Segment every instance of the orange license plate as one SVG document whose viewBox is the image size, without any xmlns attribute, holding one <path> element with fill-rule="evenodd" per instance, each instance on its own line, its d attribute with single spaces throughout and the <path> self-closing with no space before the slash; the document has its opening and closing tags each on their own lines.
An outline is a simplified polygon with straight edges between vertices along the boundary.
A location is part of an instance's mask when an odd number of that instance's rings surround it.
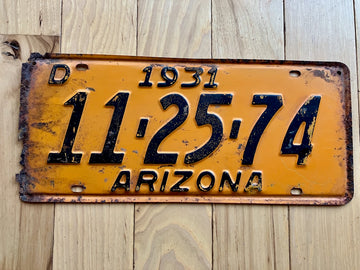
<svg viewBox="0 0 360 270">
<path fill-rule="evenodd" d="M 310 204 L 335 205 L 344 204 L 351 200 L 353 192 L 351 107 L 349 70 L 344 64 L 331 62 L 318 62 L 176 59 L 87 55 L 34 55 L 23 65 L 21 94 L 20 135 L 24 144 L 22 159 L 23 169 L 17 177 L 20 184 L 20 199 L 30 202 L 158 202 L 239 203 L 260 204 Z"/>
</svg>

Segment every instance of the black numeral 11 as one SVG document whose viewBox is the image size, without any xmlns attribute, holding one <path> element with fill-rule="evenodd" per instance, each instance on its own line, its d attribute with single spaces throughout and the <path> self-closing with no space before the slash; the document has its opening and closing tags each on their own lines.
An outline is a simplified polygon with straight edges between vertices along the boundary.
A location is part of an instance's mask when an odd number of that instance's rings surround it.
<svg viewBox="0 0 360 270">
<path fill-rule="evenodd" d="M 114 106 L 114 111 L 105 141 L 103 149 L 101 153 L 91 153 L 89 163 L 121 163 L 123 159 L 124 153 L 114 153 L 114 150 L 120 127 L 124 114 L 129 95 L 129 92 L 119 92 L 111 99 L 106 104 L 106 106 Z M 61 151 L 58 153 L 49 153 L 47 163 L 57 163 L 76 164 L 80 163 L 82 157 L 82 153 L 72 153 L 72 150 L 85 104 L 87 96 L 87 92 L 78 92 L 70 99 L 64 103 L 65 107 L 72 104 L 74 108 L 69 123 L 62 147 Z"/>
</svg>

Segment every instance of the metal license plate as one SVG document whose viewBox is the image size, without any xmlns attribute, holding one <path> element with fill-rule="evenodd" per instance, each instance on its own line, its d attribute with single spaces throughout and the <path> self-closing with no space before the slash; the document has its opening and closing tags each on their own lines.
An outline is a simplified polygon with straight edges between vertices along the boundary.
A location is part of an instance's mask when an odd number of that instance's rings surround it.
<svg viewBox="0 0 360 270">
<path fill-rule="evenodd" d="M 20 184 L 20 196 L 23 201 L 34 202 L 194 202 L 272 204 L 344 204 L 351 200 L 353 193 L 351 108 L 349 70 L 344 64 L 331 62 L 314 62 L 174 59 L 88 55 L 48 55 L 44 57 L 36 54 L 23 66 L 21 95 L 20 134 L 24 144 L 22 159 L 23 169 L 17 177 Z"/>
</svg>

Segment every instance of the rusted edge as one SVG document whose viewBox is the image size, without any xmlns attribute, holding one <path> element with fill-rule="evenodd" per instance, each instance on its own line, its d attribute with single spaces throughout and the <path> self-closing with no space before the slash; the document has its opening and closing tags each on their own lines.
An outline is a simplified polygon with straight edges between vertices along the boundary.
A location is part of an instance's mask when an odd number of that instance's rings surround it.
<svg viewBox="0 0 360 270">
<path fill-rule="evenodd" d="M 290 205 L 313 206 L 317 205 L 336 206 L 344 205 L 344 197 L 324 197 L 302 196 L 290 196 L 286 197 L 282 196 L 262 197 L 254 196 L 255 197 L 247 196 L 190 196 L 186 197 L 176 196 L 155 196 L 139 195 L 128 197 L 130 196 L 115 196 L 109 195 L 100 197 L 95 195 L 72 195 L 26 194 L 20 198 L 25 202 L 38 203 L 84 203 L 88 204 L 105 203 L 179 203 L 199 203 L 236 204 L 251 205 L 249 204 L 268 205 L 270 204 L 275 205 Z"/>
<path fill-rule="evenodd" d="M 351 91 L 350 72 L 349 68 L 343 63 L 337 63 L 342 69 L 343 74 L 344 92 L 344 104 L 345 108 L 344 121 L 346 129 L 346 140 L 347 150 L 346 148 L 347 156 L 347 161 L 346 159 L 347 167 L 347 189 L 344 197 L 343 204 L 346 204 L 352 200 L 354 193 L 354 188 L 353 165 L 353 150 L 352 127 L 352 120 L 351 97 Z"/>
<path fill-rule="evenodd" d="M 29 179 L 30 178 L 26 170 L 26 158 L 27 152 L 28 130 L 28 97 L 30 89 L 31 79 L 32 72 L 36 63 L 34 61 L 42 57 L 40 53 L 31 54 L 31 55 L 27 63 L 22 64 L 21 80 L 20 93 L 20 105 L 19 120 L 18 135 L 18 139 L 23 141 L 23 150 L 22 148 L 20 163 L 23 167 L 19 174 L 16 175 L 16 179 L 20 186 L 19 193 L 21 200 L 26 201 L 28 186 L 30 182 Z"/>
<path fill-rule="evenodd" d="M 31 53 L 29 58 L 28 61 L 29 62 L 35 61 L 39 59 L 43 59 L 45 58 L 44 55 L 41 54 L 37 52 L 33 52 L 35 53 Z"/>
<path fill-rule="evenodd" d="M 47 53 L 40 57 L 41 59 L 64 60 L 104 60 L 127 61 L 133 61 L 137 62 L 148 61 L 161 63 L 166 62 L 184 62 L 191 63 L 212 64 L 222 64 L 226 63 L 233 64 L 267 64 L 271 65 L 275 64 L 284 65 L 296 65 L 300 66 L 305 65 L 322 66 L 335 67 L 333 66 L 347 67 L 344 63 L 336 61 L 319 61 L 297 60 L 257 59 L 236 59 L 222 58 L 224 59 L 217 58 L 213 59 L 205 58 L 185 58 L 163 57 L 134 56 L 126 55 L 115 55 L 93 54 L 73 54 L 51 53 Z"/>
<path fill-rule="evenodd" d="M 22 63 L 21 87 L 20 94 L 19 140 L 23 140 L 23 147 L 20 164 L 25 167 L 15 176 L 20 185 L 20 199 L 25 202 L 70 202 L 93 203 L 132 202 L 152 202 L 177 203 L 181 202 L 194 203 L 208 203 L 215 202 L 219 203 L 252 204 L 285 204 L 292 205 L 296 204 L 307 205 L 342 205 L 346 204 L 352 200 L 354 193 L 353 159 L 352 118 L 351 102 L 350 69 L 342 62 L 318 61 L 276 60 L 240 59 L 203 59 L 181 58 L 169 58 L 126 56 L 86 54 L 48 54 L 32 53 L 27 63 Z M 161 196 L 143 197 L 139 196 L 121 197 L 106 196 L 105 199 L 89 195 L 78 196 L 68 195 L 45 195 L 30 194 L 27 192 L 31 176 L 28 175 L 25 168 L 27 150 L 28 128 L 27 115 L 28 109 L 27 98 L 29 93 L 31 81 L 31 76 L 37 60 L 44 60 L 47 59 L 86 59 L 136 61 L 173 62 L 206 63 L 205 64 L 229 63 L 244 64 L 256 64 L 303 65 L 326 66 L 334 68 L 338 67 L 342 69 L 344 91 L 343 102 L 345 111 L 344 120 L 346 131 L 347 158 L 346 162 L 347 166 L 347 187 L 346 192 L 343 197 L 316 198 L 310 197 L 301 197 L 294 199 L 279 197 L 261 197 L 260 199 L 255 197 L 226 197 L 228 198 L 210 196 L 206 197 L 196 197 L 192 196 L 181 198 Z"/>
</svg>

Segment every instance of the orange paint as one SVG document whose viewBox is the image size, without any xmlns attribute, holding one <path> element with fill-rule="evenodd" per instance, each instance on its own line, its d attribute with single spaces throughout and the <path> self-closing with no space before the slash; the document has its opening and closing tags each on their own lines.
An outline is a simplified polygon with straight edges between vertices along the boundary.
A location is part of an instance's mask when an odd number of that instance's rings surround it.
<svg viewBox="0 0 360 270">
<path fill-rule="evenodd" d="M 149 201 L 247 203 L 343 204 L 352 198 L 352 153 L 346 149 L 351 147 L 351 125 L 349 77 L 348 69 L 343 64 L 309 62 L 305 63 L 281 62 L 196 60 L 176 59 L 57 55 L 46 59 L 38 59 L 33 67 L 26 101 L 27 111 L 23 108 L 28 128 L 25 140 L 25 172 L 29 181 L 23 199 L 29 201 L 63 200 L 70 201 L 81 195 L 80 201 L 88 202 L 101 201 Z M 298 111 L 309 98 L 314 95 L 322 96 L 311 138 L 312 150 L 304 165 L 297 165 L 298 154 L 281 154 L 282 143 L 289 126 Z M 198 126 L 195 120 L 200 94 L 232 94 L 231 104 L 208 105 L 207 113 L 217 115 L 223 124 L 223 135 L 220 143 L 210 155 L 193 164 L 184 164 L 185 155 L 203 146 L 211 138 L 212 130 L 210 125 Z M 159 147 L 159 153 L 178 153 L 176 164 L 144 164 L 144 158 L 150 141 L 156 132 L 176 115 L 180 109 L 174 104 L 163 110 L 159 100 L 171 93 L 181 95 L 189 105 L 189 113 L 184 123 L 163 140 Z M 114 151 L 125 153 L 121 164 L 89 164 L 90 154 L 102 151 L 115 107 L 104 105 L 119 92 L 129 93 L 129 95 Z M 72 153 L 82 153 L 81 162 L 77 164 L 51 164 L 47 163 L 49 152 L 60 152 L 74 107 L 63 104 L 78 92 L 88 93 L 73 147 Z M 261 136 L 255 152 L 252 165 L 242 165 L 243 154 L 253 127 L 268 105 L 252 105 L 253 95 L 280 95 L 283 104 L 270 121 Z M 48 84 L 49 76 L 54 63 L 67 65 L 70 69 L 69 77 L 64 84 Z M 139 191 L 135 191 L 140 170 L 154 170 L 158 175 L 153 192 L 149 191 L 149 185 L 142 184 Z M 175 67 L 178 73 L 177 81 L 169 87 L 157 87 L 157 82 L 164 82 L 161 73 L 163 66 Z M 197 178 L 203 171 L 212 171 L 215 177 L 211 191 L 202 191 L 197 184 Z M 130 171 L 130 192 L 122 188 L 110 191 L 120 171 Z M 234 182 L 239 170 L 241 174 L 237 192 L 233 192 L 227 183 L 219 192 L 220 181 L 224 171 L 228 172 Z M 174 171 L 193 171 L 193 175 L 180 186 L 188 188 L 189 192 L 171 192 L 170 188 L 182 178 Z M 195 87 L 183 88 L 180 83 L 194 83 L 193 72 L 185 71 L 184 67 L 202 67 L 201 83 Z M 261 172 L 261 190 L 244 191 L 252 172 Z M 149 65 L 153 66 L 150 78 L 151 87 L 139 87 L 139 82 L 143 82 L 147 73 L 142 70 Z M 208 83 L 212 75 L 207 72 L 216 65 L 217 70 L 215 81 L 217 88 L 204 88 L 204 83 Z M 143 139 L 136 136 L 141 117 L 149 119 Z M 229 138 L 234 119 L 242 119 L 236 140 Z M 209 187 L 211 177 L 206 176 L 200 181 L 204 187 Z M 166 170 L 168 174 L 165 190 L 161 192 L 161 184 Z M 291 188 L 301 188 L 303 194 L 296 196 L 291 194 Z M 77 70 L 76 64 L 87 64 L 88 69 Z M 301 142 L 303 132 L 296 134 L 295 142 Z M 72 186 L 85 188 L 78 193 L 72 191 Z M 300 76 L 291 76 L 290 71 L 300 71 Z M 173 74 L 168 71 L 167 76 L 172 78 Z"/>
</svg>

